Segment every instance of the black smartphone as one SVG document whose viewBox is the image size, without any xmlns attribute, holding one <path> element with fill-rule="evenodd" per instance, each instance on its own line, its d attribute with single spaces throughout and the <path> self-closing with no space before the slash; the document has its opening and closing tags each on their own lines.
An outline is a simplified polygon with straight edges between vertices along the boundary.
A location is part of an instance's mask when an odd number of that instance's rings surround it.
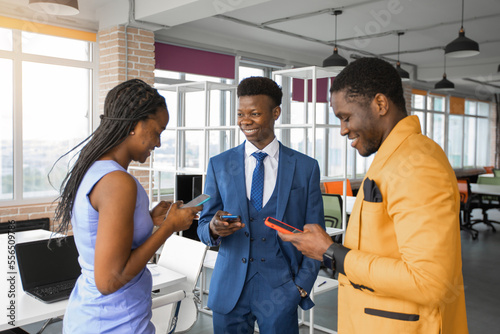
<svg viewBox="0 0 500 334">
<path fill-rule="evenodd" d="M 206 202 L 210 199 L 210 196 L 205 194 L 202 194 L 200 195 L 182 206 L 182 207 L 186 208 L 187 207 L 195 207 L 201 205 Z"/>
<path fill-rule="evenodd" d="M 238 215 L 221 215 L 220 218 L 226 220 L 228 222 L 233 223 L 231 222 L 241 221 L 241 217 Z"/>
</svg>

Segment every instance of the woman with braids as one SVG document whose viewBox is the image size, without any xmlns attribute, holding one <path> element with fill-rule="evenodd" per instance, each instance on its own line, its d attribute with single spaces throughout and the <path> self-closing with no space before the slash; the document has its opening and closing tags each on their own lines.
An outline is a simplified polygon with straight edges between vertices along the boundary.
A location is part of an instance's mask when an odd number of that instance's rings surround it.
<svg viewBox="0 0 500 334">
<path fill-rule="evenodd" d="M 131 161 L 145 162 L 153 149 L 160 146 L 160 135 L 167 125 L 169 117 L 164 98 L 153 88 L 140 80 L 134 79 L 118 85 L 109 92 L 105 100 L 104 113 L 101 117 L 101 123 L 81 150 L 78 159 L 64 180 L 61 194 L 55 217 L 60 223 L 58 232 L 66 234 L 71 221 L 82 272 L 70 297 L 63 324 L 64 333 L 154 333 L 154 326 L 150 321 L 152 278 L 145 264 L 172 233 L 187 229 L 201 206 L 193 208 L 181 208 L 182 203 L 160 202 L 150 213 L 147 194 L 140 183 L 126 171 Z M 160 226 L 152 235 L 153 225 Z"/>
</svg>

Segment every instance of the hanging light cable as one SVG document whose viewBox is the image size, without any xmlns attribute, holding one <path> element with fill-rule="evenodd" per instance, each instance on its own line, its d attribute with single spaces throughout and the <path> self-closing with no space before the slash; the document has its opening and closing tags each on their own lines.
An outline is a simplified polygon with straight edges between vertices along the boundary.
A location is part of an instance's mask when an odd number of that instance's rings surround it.
<svg viewBox="0 0 500 334">
<path fill-rule="evenodd" d="M 436 83 L 434 88 L 437 90 L 444 91 L 449 91 L 454 90 L 454 83 L 450 81 L 447 79 L 446 70 L 446 53 L 444 56 L 444 70 L 443 79 L 440 81 Z"/>
<path fill-rule="evenodd" d="M 445 54 L 451 57 L 457 57 L 457 58 L 474 56 L 480 53 L 478 43 L 466 37 L 465 36 L 465 32 L 463 27 L 464 15 L 464 0 L 462 0 L 462 12 L 461 27 L 459 31 L 459 37 L 454 40 L 448 44 L 445 48 Z"/>
<path fill-rule="evenodd" d="M 343 13 L 342 12 L 341 10 L 334 10 L 333 15 L 335 15 L 335 42 L 334 47 L 333 54 L 327 58 L 323 61 L 323 67 L 327 67 L 338 71 L 341 71 L 348 63 L 347 59 L 346 59 L 338 54 L 337 43 L 337 16 Z"/>
<path fill-rule="evenodd" d="M 400 36 L 405 34 L 403 33 L 405 32 L 399 32 L 397 33 L 398 37 L 398 57 L 396 65 L 396 69 L 402 81 L 408 81 L 410 80 L 410 76 L 408 72 L 405 70 L 401 68 L 400 58 Z"/>
</svg>

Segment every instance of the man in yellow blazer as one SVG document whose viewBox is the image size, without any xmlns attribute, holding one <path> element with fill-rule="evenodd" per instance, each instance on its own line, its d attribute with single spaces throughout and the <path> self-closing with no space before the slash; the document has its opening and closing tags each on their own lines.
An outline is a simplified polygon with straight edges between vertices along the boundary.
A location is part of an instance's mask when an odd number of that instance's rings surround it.
<svg viewBox="0 0 500 334">
<path fill-rule="evenodd" d="M 393 66 L 383 60 L 372 58 L 362 58 L 348 65 L 334 80 L 331 90 L 331 106 L 341 122 L 341 134 L 352 140 L 351 145 L 364 157 L 377 152 L 361 186 L 348 225 L 344 245 L 334 243 L 321 227 L 311 224 L 305 225 L 303 234 L 279 234 L 284 241 L 291 241 L 305 256 L 324 261 L 325 265 L 339 272 L 338 333 L 394 333 L 455 334 L 468 333 L 462 270 L 459 222 L 459 194 L 455 175 L 444 152 L 434 141 L 421 134 L 418 116 L 407 116 L 401 80 Z"/>
</svg>

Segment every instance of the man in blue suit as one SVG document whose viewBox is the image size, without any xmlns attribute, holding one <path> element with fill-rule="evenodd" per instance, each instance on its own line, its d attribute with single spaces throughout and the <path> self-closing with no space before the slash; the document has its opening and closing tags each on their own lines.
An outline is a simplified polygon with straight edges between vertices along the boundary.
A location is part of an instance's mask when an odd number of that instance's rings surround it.
<svg viewBox="0 0 500 334">
<path fill-rule="evenodd" d="M 240 82 L 237 92 L 239 101 L 238 114 L 238 124 L 247 139 L 244 143 L 210 159 L 205 184 L 205 193 L 211 196 L 200 215 L 198 233 L 201 241 L 211 246 L 219 246 L 219 251 L 211 281 L 208 305 L 213 311 L 213 321 L 214 333 L 253 333 L 256 320 L 262 334 L 275 333 L 291 334 L 298 333 L 297 305 L 306 310 L 314 306 L 309 295 L 318 273 L 320 262 L 303 256 L 292 244 L 283 242 L 277 236 L 277 232 L 264 224 L 265 217 L 271 216 L 301 230 L 306 223 L 317 223 L 324 229 L 323 201 L 321 196 L 319 167 L 316 160 L 282 145 L 275 137 L 274 125 L 281 113 L 282 90 L 272 79 L 261 77 L 250 77 Z M 220 217 L 229 214 L 241 216 L 235 221 Z"/>
</svg>

